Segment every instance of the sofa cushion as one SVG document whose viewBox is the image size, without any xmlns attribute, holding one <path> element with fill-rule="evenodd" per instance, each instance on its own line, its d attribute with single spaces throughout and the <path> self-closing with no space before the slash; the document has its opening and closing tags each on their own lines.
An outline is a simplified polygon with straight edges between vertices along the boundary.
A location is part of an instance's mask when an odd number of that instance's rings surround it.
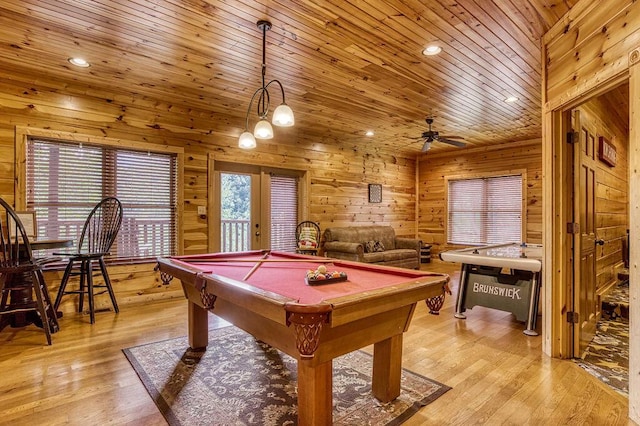
<svg viewBox="0 0 640 426">
<path fill-rule="evenodd" d="M 409 249 L 393 249 L 395 250 L 390 250 L 383 252 L 383 259 L 385 262 L 392 261 L 407 259 L 416 258 L 416 251 Z"/>
<path fill-rule="evenodd" d="M 360 240 L 357 227 L 337 227 L 335 228 L 329 228 L 325 229 L 324 234 L 324 238 L 326 242 L 336 241 L 354 243 L 363 243 L 366 241 L 371 240 L 370 238 L 365 240 Z"/>
<path fill-rule="evenodd" d="M 380 263 L 384 262 L 384 252 L 373 252 L 369 253 L 364 253 L 363 258 L 364 262 L 369 263 Z"/>
</svg>

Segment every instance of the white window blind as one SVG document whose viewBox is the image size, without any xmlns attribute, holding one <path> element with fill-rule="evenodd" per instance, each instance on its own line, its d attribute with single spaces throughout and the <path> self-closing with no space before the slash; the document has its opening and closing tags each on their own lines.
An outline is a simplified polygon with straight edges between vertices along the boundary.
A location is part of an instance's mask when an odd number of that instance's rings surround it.
<svg viewBox="0 0 640 426">
<path fill-rule="evenodd" d="M 295 236 L 298 214 L 298 178 L 290 176 L 271 175 L 271 249 L 281 251 L 294 252 L 296 248 L 296 241 Z"/>
<path fill-rule="evenodd" d="M 473 179 L 449 180 L 448 185 L 448 234 L 447 242 L 453 244 L 473 245 L 478 244 L 494 244 L 510 242 L 522 242 L 522 175 L 511 175 Z"/>
<path fill-rule="evenodd" d="M 116 196 L 123 204 L 123 219 L 120 231 L 112 249 L 112 256 L 122 259 L 146 258 L 176 254 L 177 194 L 177 157 L 173 154 L 134 151 L 107 146 L 97 146 L 59 141 L 31 139 L 27 147 L 27 208 L 37 211 L 38 234 L 52 239 L 63 238 L 72 238 L 77 242 L 88 214 L 101 199 L 107 196 Z"/>
</svg>

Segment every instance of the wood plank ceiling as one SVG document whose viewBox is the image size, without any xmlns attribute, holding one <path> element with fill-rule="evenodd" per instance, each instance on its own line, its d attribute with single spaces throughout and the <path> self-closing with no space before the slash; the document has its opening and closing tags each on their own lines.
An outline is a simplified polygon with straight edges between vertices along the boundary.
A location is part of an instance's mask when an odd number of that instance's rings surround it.
<svg viewBox="0 0 640 426">
<path fill-rule="evenodd" d="M 237 137 L 243 130 L 247 106 L 254 90 L 260 86 L 262 34 L 255 24 L 260 19 L 269 19 L 274 27 L 267 35 L 267 80 L 277 78 L 284 84 L 287 102 L 296 114 L 295 138 L 310 142 L 371 144 L 382 151 L 417 155 L 423 144 L 417 137 L 426 129 L 425 117 L 435 116 L 434 129 L 443 135 L 463 136 L 470 147 L 541 137 L 541 38 L 578 0 L 328 0 L 257 0 L 0 0 L 0 74 L 2 80 L 45 87 L 64 94 L 106 98 L 123 105 L 136 104 L 158 118 L 158 127 L 179 124 L 205 134 L 211 132 Z M 83 57 L 93 64 L 89 69 L 74 68 L 66 60 L 74 55 Z M 437 56 L 424 56 L 421 52 L 428 43 L 438 43 L 444 50 Z M 433 150 L 459 149 L 434 143 Z M 519 98 L 515 103 L 503 102 L 509 95 Z M 373 129 L 375 136 L 366 139 L 364 131 Z M 280 103 L 280 94 L 275 93 L 273 102 Z"/>
</svg>

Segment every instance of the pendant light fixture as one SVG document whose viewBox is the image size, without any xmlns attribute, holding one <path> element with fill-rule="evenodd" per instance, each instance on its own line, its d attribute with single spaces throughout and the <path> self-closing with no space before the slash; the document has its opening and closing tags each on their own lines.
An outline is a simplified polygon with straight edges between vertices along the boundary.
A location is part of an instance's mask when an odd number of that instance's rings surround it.
<svg viewBox="0 0 640 426">
<path fill-rule="evenodd" d="M 270 102 L 270 94 L 268 90 L 269 86 L 276 83 L 280 88 L 282 99 L 282 103 L 273 111 L 272 123 L 277 126 L 282 127 L 289 127 L 294 125 L 294 119 L 293 112 L 289 106 L 285 103 L 285 95 L 283 86 L 278 80 L 274 79 L 265 84 L 266 64 L 266 32 L 271 29 L 272 25 L 269 21 L 263 20 L 257 21 L 257 27 L 263 31 L 261 79 L 263 85 L 256 90 L 251 98 L 247 112 L 244 131 L 239 138 L 239 147 L 245 149 L 251 149 L 256 147 L 256 139 L 269 139 L 273 138 L 273 129 L 267 118 L 269 112 Z M 252 134 L 249 130 L 249 118 L 254 100 L 257 100 L 257 114 L 259 119 Z"/>
</svg>

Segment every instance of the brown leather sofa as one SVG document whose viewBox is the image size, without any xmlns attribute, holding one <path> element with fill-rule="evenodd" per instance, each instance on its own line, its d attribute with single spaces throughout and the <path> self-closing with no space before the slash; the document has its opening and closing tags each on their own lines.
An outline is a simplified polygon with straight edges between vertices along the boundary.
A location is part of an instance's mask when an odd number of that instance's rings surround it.
<svg viewBox="0 0 640 426">
<path fill-rule="evenodd" d="M 367 263 L 415 269 L 420 269 L 420 251 L 422 244 L 420 240 L 411 238 L 396 237 L 394 229 L 389 226 L 362 226 L 360 227 L 335 227 L 325 229 L 320 244 L 319 254 L 324 256 Z"/>
</svg>

